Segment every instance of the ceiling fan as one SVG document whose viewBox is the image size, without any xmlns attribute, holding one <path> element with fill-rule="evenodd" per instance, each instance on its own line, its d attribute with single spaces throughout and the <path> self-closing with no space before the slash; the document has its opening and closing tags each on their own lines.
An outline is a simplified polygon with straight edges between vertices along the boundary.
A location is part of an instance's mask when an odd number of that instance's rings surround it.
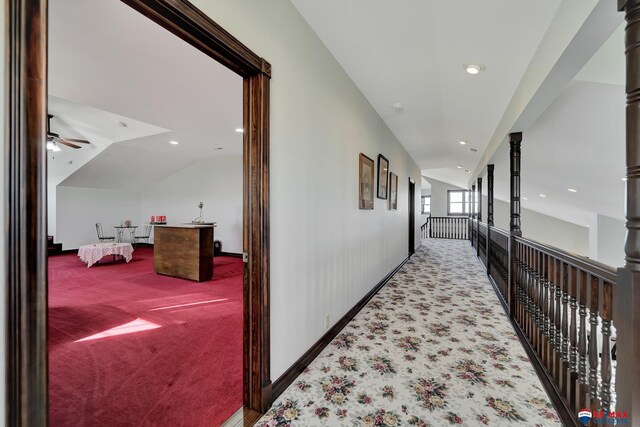
<svg viewBox="0 0 640 427">
<path fill-rule="evenodd" d="M 51 132 L 50 127 L 50 120 L 54 117 L 52 114 L 48 114 L 47 129 L 47 139 L 46 148 L 55 152 L 62 150 L 58 145 L 59 144 L 65 145 L 72 148 L 77 149 L 81 148 L 83 146 L 77 145 L 78 143 L 83 144 L 90 144 L 90 142 L 86 140 L 71 138 L 62 138 L 56 133 Z"/>
</svg>

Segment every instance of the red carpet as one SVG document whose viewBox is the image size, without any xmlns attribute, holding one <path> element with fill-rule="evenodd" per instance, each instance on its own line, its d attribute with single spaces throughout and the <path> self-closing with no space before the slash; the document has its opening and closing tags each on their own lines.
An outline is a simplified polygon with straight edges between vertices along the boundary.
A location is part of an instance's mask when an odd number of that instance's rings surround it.
<svg viewBox="0 0 640 427">
<path fill-rule="evenodd" d="M 110 257 L 88 269 L 75 255 L 54 256 L 49 259 L 49 318 L 50 408 L 51 426 L 218 426 L 242 406 L 242 261 L 236 258 L 215 257 L 214 280 L 201 283 L 157 275 L 153 271 L 153 253 L 151 248 L 137 248 L 131 263 L 111 262 Z"/>
</svg>

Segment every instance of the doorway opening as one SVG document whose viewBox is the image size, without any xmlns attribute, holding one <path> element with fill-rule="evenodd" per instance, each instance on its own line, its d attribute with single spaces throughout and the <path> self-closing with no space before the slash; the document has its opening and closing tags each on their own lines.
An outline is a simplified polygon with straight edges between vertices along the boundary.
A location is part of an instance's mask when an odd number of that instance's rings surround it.
<svg viewBox="0 0 640 427">
<path fill-rule="evenodd" d="M 415 250 L 415 181 L 409 177 L 408 186 L 408 198 L 409 196 L 408 205 L 409 214 L 408 227 L 408 255 L 410 256 L 414 254 Z"/>
<path fill-rule="evenodd" d="M 46 142 L 48 101 L 47 96 L 47 20 L 48 0 L 16 0 L 8 2 L 8 104 L 5 115 L 9 137 L 5 140 L 8 226 L 8 297 L 7 395 L 8 421 L 10 425 L 47 425 L 48 418 L 47 309 Z M 125 3 L 242 77 L 243 105 L 243 191 L 242 250 L 244 254 L 242 299 L 244 308 L 243 327 L 242 399 L 247 420 L 254 417 L 270 403 L 271 385 L 269 366 L 269 177 L 268 162 L 269 140 L 269 93 L 270 65 L 242 44 L 186 0 L 160 0 L 153 2 L 141 0 L 124 0 Z"/>
</svg>

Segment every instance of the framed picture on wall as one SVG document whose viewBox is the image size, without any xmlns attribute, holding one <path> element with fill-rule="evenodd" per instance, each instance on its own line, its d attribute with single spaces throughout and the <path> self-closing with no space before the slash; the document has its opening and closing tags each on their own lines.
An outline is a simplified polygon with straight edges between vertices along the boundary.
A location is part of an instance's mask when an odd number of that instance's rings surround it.
<svg viewBox="0 0 640 427">
<path fill-rule="evenodd" d="M 380 153 L 378 156 L 378 170 L 377 193 L 377 197 L 381 199 L 387 199 L 388 195 L 388 184 L 389 166 L 389 162 L 387 158 Z"/>
<path fill-rule="evenodd" d="M 374 189 L 375 169 L 373 160 L 360 152 L 359 161 L 359 209 L 373 209 Z"/>
<path fill-rule="evenodd" d="M 394 173 L 390 173 L 389 178 L 389 210 L 397 210 L 397 204 L 398 182 L 398 177 Z"/>
</svg>

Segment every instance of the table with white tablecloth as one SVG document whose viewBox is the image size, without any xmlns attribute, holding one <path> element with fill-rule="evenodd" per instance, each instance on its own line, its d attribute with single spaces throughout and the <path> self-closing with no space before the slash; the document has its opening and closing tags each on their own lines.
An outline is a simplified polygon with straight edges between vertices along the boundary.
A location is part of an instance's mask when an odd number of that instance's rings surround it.
<svg viewBox="0 0 640 427">
<path fill-rule="evenodd" d="M 81 261 L 87 263 L 87 267 L 89 267 L 96 263 L 105 256 L 111 255 L 115 255 L 123 257 L 127 263 L 132 259 L 133 248 L 130 243 L 116 243 L 110 242 L 108 243 L 99 243 L 84 245 L 79 248 L 78 255 Z"/>
</svg>

